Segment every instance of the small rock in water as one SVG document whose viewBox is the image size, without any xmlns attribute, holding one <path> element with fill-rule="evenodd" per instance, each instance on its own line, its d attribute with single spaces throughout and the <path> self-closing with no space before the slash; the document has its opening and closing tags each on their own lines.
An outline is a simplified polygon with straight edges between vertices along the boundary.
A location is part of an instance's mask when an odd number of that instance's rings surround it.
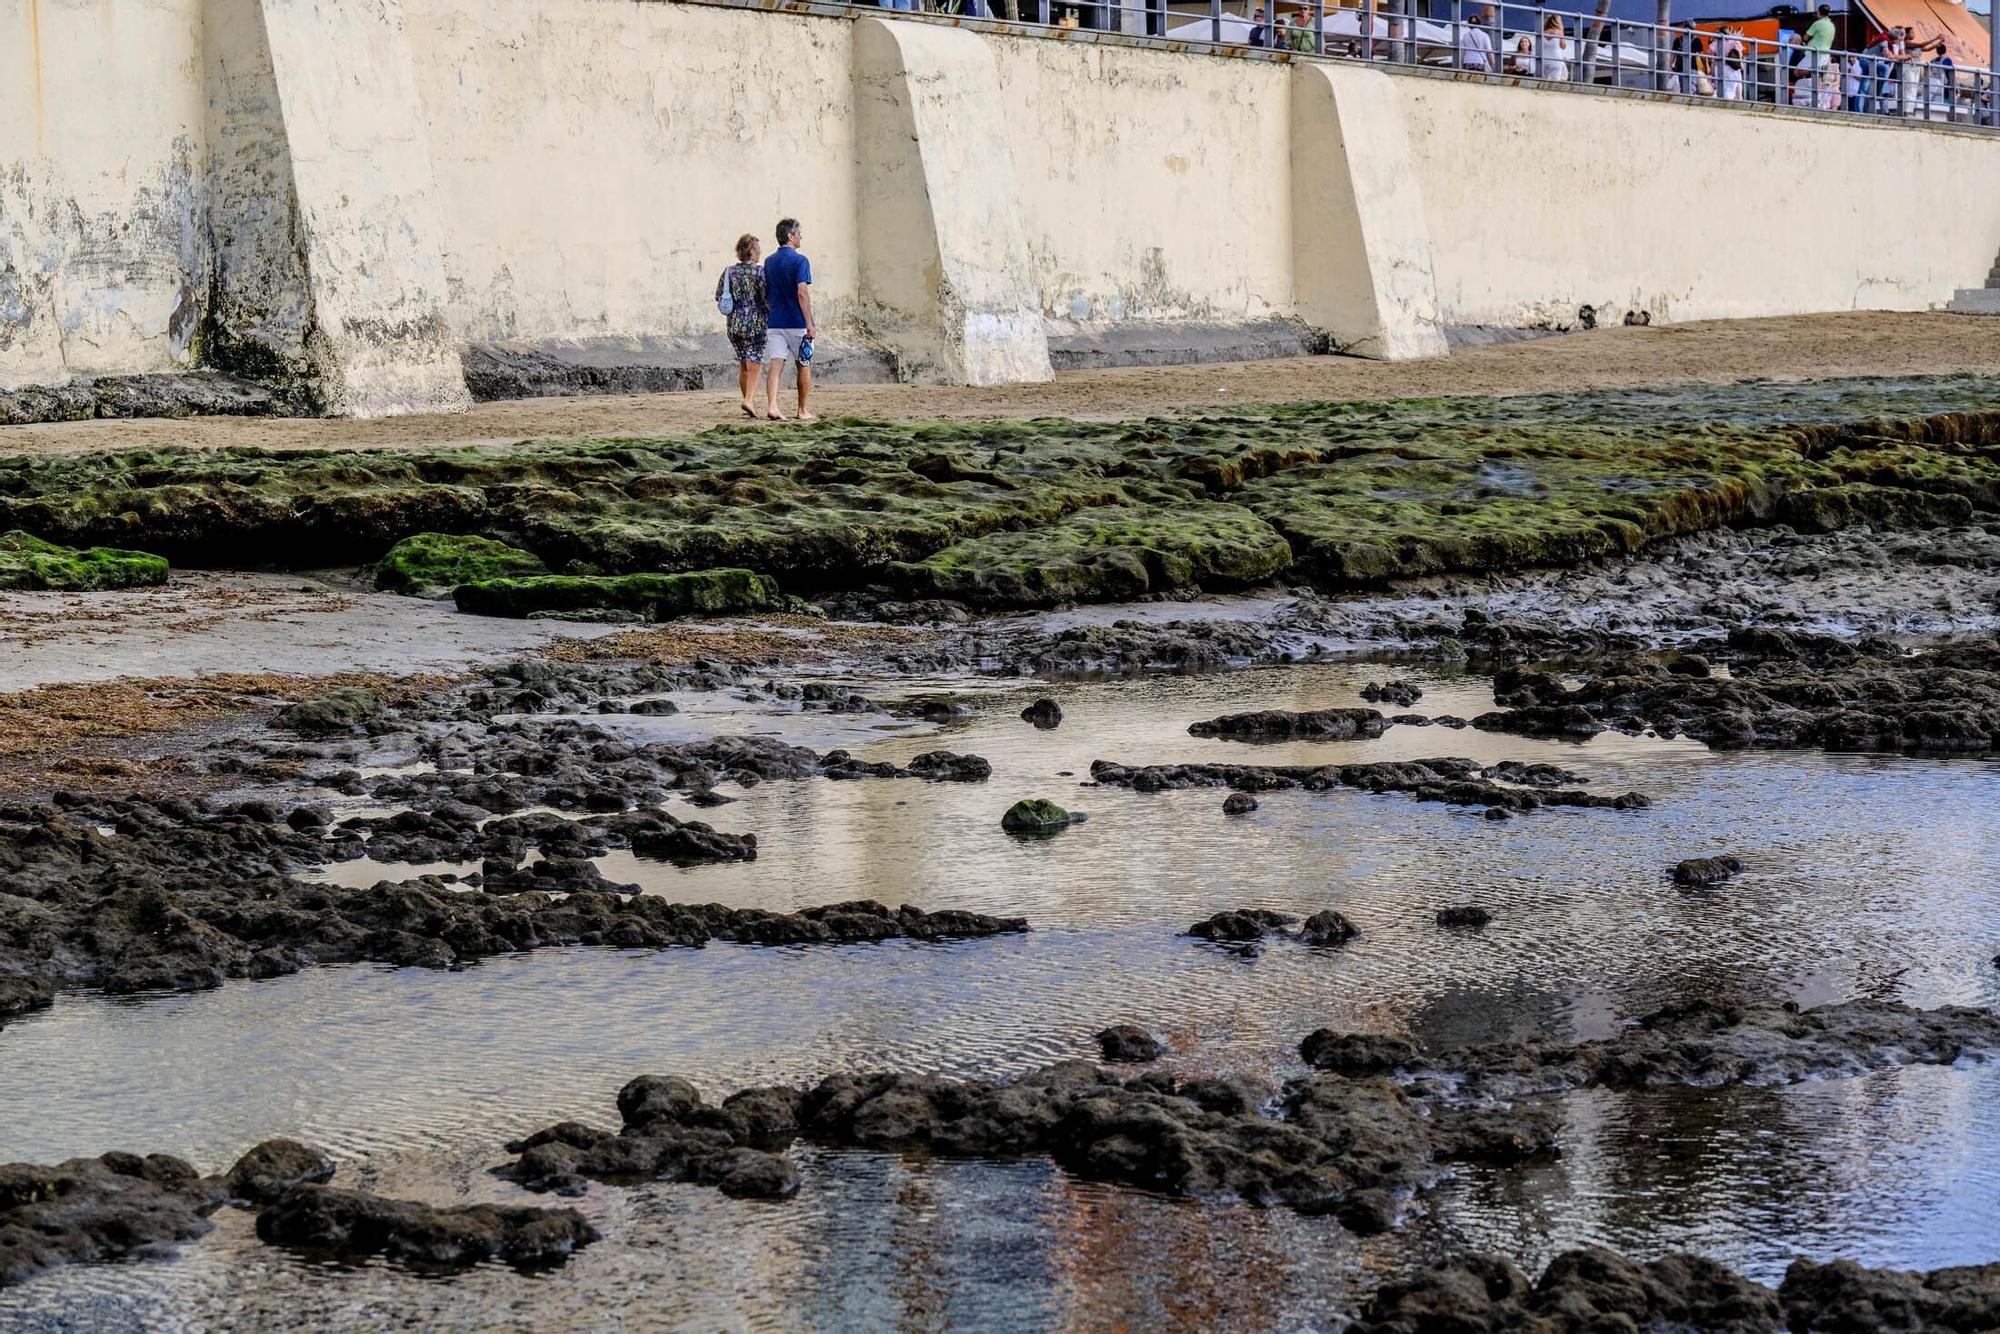
<svg viewBox="0 0 2000 1334">
<path fill-rule="evenodd" d="M 1303 943 L 1316 946 L 1339 945 L 1358 937 L 1361 932 L 1339 912 L 1328 909 L 1312 915 L 1305 920 L 1296 936 Z"/>
<path fill-rule="evenodd" d="M 1407 708 L 1416 703 L 1422 696 L 1422 690 L 1413 683 L 1406 680 L 1394 680 L 1384 683 L 1368 682 L 1360 692 L 1363 699 L 1372 703 L 1388 703 Z"/>
<path fill-rule="evenodd" d="M 1026 834 L 1052 833 L 1067 827 L 1076 817 L 1052 801 L 1037 798 L 1018 801 L 1004 813 L 1001 823 L 1003 830 L 1011 833 Z"/>
<path fill-rule="evenodd" d="M 1668 659 L 1665 665 L 1668 672 L 1677 675 L 1700 679 L 1709 677 L 1712 672 L 1711 664 L 1706 658 L 1698 654 L 1684 653 Z"/>
<path fill-rule="evenodd" d="M 1157 1060 L 1166 1050 L 1165 1046 L 1149 1032 L 1135 1025 L 1119 1024 L 1100 1031 L 1096 1036 L 1104 1060 L 1111 1062 L 1145 1063 Z"/>
<path fill-rule="evenodd" d="M 1742 862 L 1734 856 L 1718 856 L 1683 860 L 1674 867 L 1671 878 L 1678 885 L 1689 887 L 1706 887 L 1724 882 L 1743 868 Z"/>
<path fill-rule="evenodd" d="M 1185 934 L 1192 937 L 1217 942 L 1241 942 L 1256 941 L 1278 929 L 1296 922 L 1297 916 L 1264 909 L 1243 909 L 1220 912 L 1191 926 Z"/>
<path fill-rule="evenodd" d="M 1038 729 L 1049 730 L 1058 727 L 1063 719 L 1062 710 L 1053 699 L 1044 697 L 1036 700 L 1021 712 L 1020 717 Z"/>
<path fill-rule="evenodd" d="M 245 1153 L 227 1173 L 224 1182 L 232 1198 L 260 1204 L 273 1202 L 296 1185 L 325 1183 L 335 1174 L 335 1163 L 323 1152 L 293 1140 L 280 1138 L 261 1143 Z"/>
<path fill-rule="evenodd" d="M 257 1234 L 267 1243 L 339 1254 L 378 1254 L 422 1266 L 457 1269 L 497 1258 L 522 1267 L 558 1264 L 575 1249 L 597 1240 L 600 1234 L 575 1210 L 485 1204 L 444 1208 L 319 1185 L 299 1185 L 262 1212 L 257 1219 Z"/>
<path fill-rule="evenodd" d="M 1497 806 L 1487 808 L 1482 815 L 1485 820 L 1495 822 L 1504 821 L 1511 818 L 1510 813 L 1505 809 Z"/>
<path fill-rule="evenodd" d="M 638 701 L 630 705 L 627 711 L 630 715 L 647 716 L 671 716 L 679 713 L 678 706 L 668 699 L 648 699 Z"/>
<path fill-rule="evenodd" d="M 1246 793 L 1232 792 L 1225 800 L 1222 808 L 1225 815 L 1243 815 L 1256 811 L 1259 805 L 1255 798 Z"/>
<path fill-rule="evenodd" d="M 1308 1035 L 1300 1044 L 1300 1056 L 1317 1069 L 1348 1075 L 1365 1075 L 1387 1073 L 1416 1063 L 1420 1053 L 1414 1044 L 1404 1039 L 1380 1035 L 1344 1033 L 1322 1027 Z"/>
<path fill-rule="evenodd" d="M 1474 905 L 1461 905 L 1440 910 L 1434 919 L 1441 928 L 1480 928 L 1492 922 L 1492 914 L 1484 908 Z"/>
</svg>

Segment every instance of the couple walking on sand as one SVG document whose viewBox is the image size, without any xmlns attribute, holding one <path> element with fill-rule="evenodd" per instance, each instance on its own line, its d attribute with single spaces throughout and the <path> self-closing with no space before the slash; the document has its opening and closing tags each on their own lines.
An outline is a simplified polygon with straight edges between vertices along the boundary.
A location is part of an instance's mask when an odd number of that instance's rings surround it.
<svg viewBox="0 0 2000 1334">
<path fill-rule="evenodd" d="M 786 217 L 777 224 L 775 236 L 779 249 L 760 266 L 761 242 L 753 234 L 744 234 L 736 244 L 737 263 L 725 270 L 717 286 L 717 308 L 727 317 L 727 333 L 739 363 L 740 411 L 753 420 L 759 415 L 753 399 L 760 373 L 765 377 L 764 417 L 783 421 L 776 404 L 785 361 L 796 362 L 797 402 L 796 420 L 806 422 L 818 420 L 809 409 L 813 344 L 816 333 L 810 293 L 812 277 L 809 260 L 798 249 L 804 233 L 798 220 Z"/>
</svg>

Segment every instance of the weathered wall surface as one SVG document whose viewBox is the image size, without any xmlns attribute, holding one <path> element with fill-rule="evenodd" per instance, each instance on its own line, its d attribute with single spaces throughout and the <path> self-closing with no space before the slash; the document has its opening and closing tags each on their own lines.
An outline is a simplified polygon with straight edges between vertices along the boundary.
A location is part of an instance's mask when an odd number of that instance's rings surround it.
<svg viewBox="0 0 2000 1334">
<path fill-rule="evenodd" d="M 299 239 L 312 305 L 312 330 L 306 353 L 318 400 L 333 415 L 370 416 L 463 409 L 471 404 L 443 306 L 447 281 L 439 247 L 446 233 L 423 110 L 419 103 L 400 0 L 262 0 L 266 40 L 279 96 L 297 207 Z"/>
<path fill-rule="evenodd" d="M 1029 38 L 991 37 L 1005 102 L 992 113 L 1012 136 L 1021 206 L 1046 316 L 1059 326 L 1128 321 L 1243 321 L 1292 313 L 1292 236 L 1289 173 L 1291 84 L 1287 68 L 1266 62 L 1232 61 L 1115 46 L 1059 43 Z"/>
<path fill-rule="evenodd" d="M 978 385 L 1028 382 L 1053 378 L 1046 328 L 1031 267 L 1010 136 L 1004 123 L 987 113 L 1002 101 L 990 45 L 976 35 L 949 28 L 870 18 L 856 24 L 855 71 L 859 229 L 868 242 L 861 249 L 864 316 L 870 335 L 893 350 L 899 376 Z"/>
<path fill-rule="evenodd" d="M 773 225 L 784 214 L 802 218 L 814 266 L 816 307 L 830 326 L 852 322 L 858 270 L 851 23 L 716 8 L 619 0 L 404 0 L 409 37 L 443 210 L 449 322 L 465 342 L 720 337 L 712 291 L 740 233 L 755 232 L 771 250 Z"/>
<path fill-rule="evenodd" d="M 193 352 L 206 269 L 204 173 L 203 0 L 0 0 L 0 387 L 65 381 L 74 374 L 175 369 L 188 364 Z"/>
<path fill-rule="evenodd" d="M 1926 310 L 1985 272 L 2000 241 L 2000 136 L 1941 131 L 1414 77 L 1398 78 L 1430 232 L 1440 310 L 1448 323 L 1514 326 L 1571 321 L 1582 302 L 1614 312 L 1648 310 L 1657 321 L 1739 317 L 1854 309 Z"/>
<path fill-rule="evenodd" d="M 779 215 L 803 218 L 828 359 L 952 380 L 1034 378 L 1052 364 L 1282 352 L 1324 338 L 1378 356 L 1435 355 L 1446 326 L 1567 324 L 1582 303 L 1669 320 L 1859 308 L 1925 309 L 1982 277 L 2000 245 L 2000 136 L 1838 121 L 1321 64 L 1232 60 L 1117 44 L 651 0 L 0 0 L 0 387 L 212 363 L 297 377 L 328 410 L 361 414 L 447 408 L 466 401 L 459 357 L 490 356 L 501 393 L 696 385 L 728 368 L 712 287 L 742 231 L 768 239 Z"/>
</svg>

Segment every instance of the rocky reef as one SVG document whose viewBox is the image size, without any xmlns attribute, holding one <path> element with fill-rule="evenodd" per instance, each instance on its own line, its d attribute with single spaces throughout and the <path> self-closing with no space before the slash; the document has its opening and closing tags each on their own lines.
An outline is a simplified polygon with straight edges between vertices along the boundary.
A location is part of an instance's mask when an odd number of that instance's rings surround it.
<svg viewBox="0 0 2000 1334">
<path fill-rule="evenodd" d="M 1824 636 L 1752 628 L 1735 630 L 1714 654 L 1729 664 L 1728 676 L 1712 671 L 1706 658 L 1681 654 L 1638 653 L 1534 668 L 1505 668 L 1495 679 L 1496 699 L 1504 708 L 1472 720 L 1481 729 L 1525 735 L 1583 738 L 1605 731 L 1687 736 L 1721 747 L 1820 747 L 1832 750 L 1986 753 L 2000 745 L 2000 643 L 1987 639 L 1929 645 L 1914 652 L 1892 641 L 1868 640 L 1855 643 Z M 1583 681 L 1572 689 L 1558 677 L 1561 671 L 1575 671 Z"/>
<path fill-rule="evenodd" d="M 1760 520 L 1826 530 L 1861 521 L 1890 525 L 1961 524 L 2000 505 L 2000 402 L 1986 382 L 1939 380 L 1911 416 L 1907 392 L 1863 380 L 1820 387 L 1807 407 L 1754 385 L 1713 392 L 1702 404 L 1631 392 L 1540 398 L 1300 404 L 1190 420 L 823 424 L 809 430 L 720 428 L 696 437 L 400 451 L 187 453 L 166 451 L 0 462 L 0 523 L 58 543 L 135 545 L 185 563 L 229 564 L 254 551 L 260 560 L 373 561 L 418 534 L 474 535 L 509 544 L 560 574 L 586 578 L 744 568 L 797 595 L 861 593 L 879 602 L 928 601 L 998 609 L 1242 587 L 1284 577 L 1341 590 L 1401 577 L 1567 565 L 1631 552 L 1664 537 Z M 482 611 L 519 608 L 524 591 L 478 603 Z"/>
</svg>

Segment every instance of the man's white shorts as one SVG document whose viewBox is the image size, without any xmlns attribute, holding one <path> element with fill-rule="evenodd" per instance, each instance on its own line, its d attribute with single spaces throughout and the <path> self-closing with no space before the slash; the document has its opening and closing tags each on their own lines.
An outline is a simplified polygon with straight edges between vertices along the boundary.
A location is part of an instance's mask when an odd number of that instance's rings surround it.
<svg viewBox="0 0 2000 1334">
<path fill-rule="evenodd" d="M 768 328 L 766 337 L 765 356 L 766 361 L 797 360 L 806 334 L 805 328 L 790 329 Z"/>
</svg>

